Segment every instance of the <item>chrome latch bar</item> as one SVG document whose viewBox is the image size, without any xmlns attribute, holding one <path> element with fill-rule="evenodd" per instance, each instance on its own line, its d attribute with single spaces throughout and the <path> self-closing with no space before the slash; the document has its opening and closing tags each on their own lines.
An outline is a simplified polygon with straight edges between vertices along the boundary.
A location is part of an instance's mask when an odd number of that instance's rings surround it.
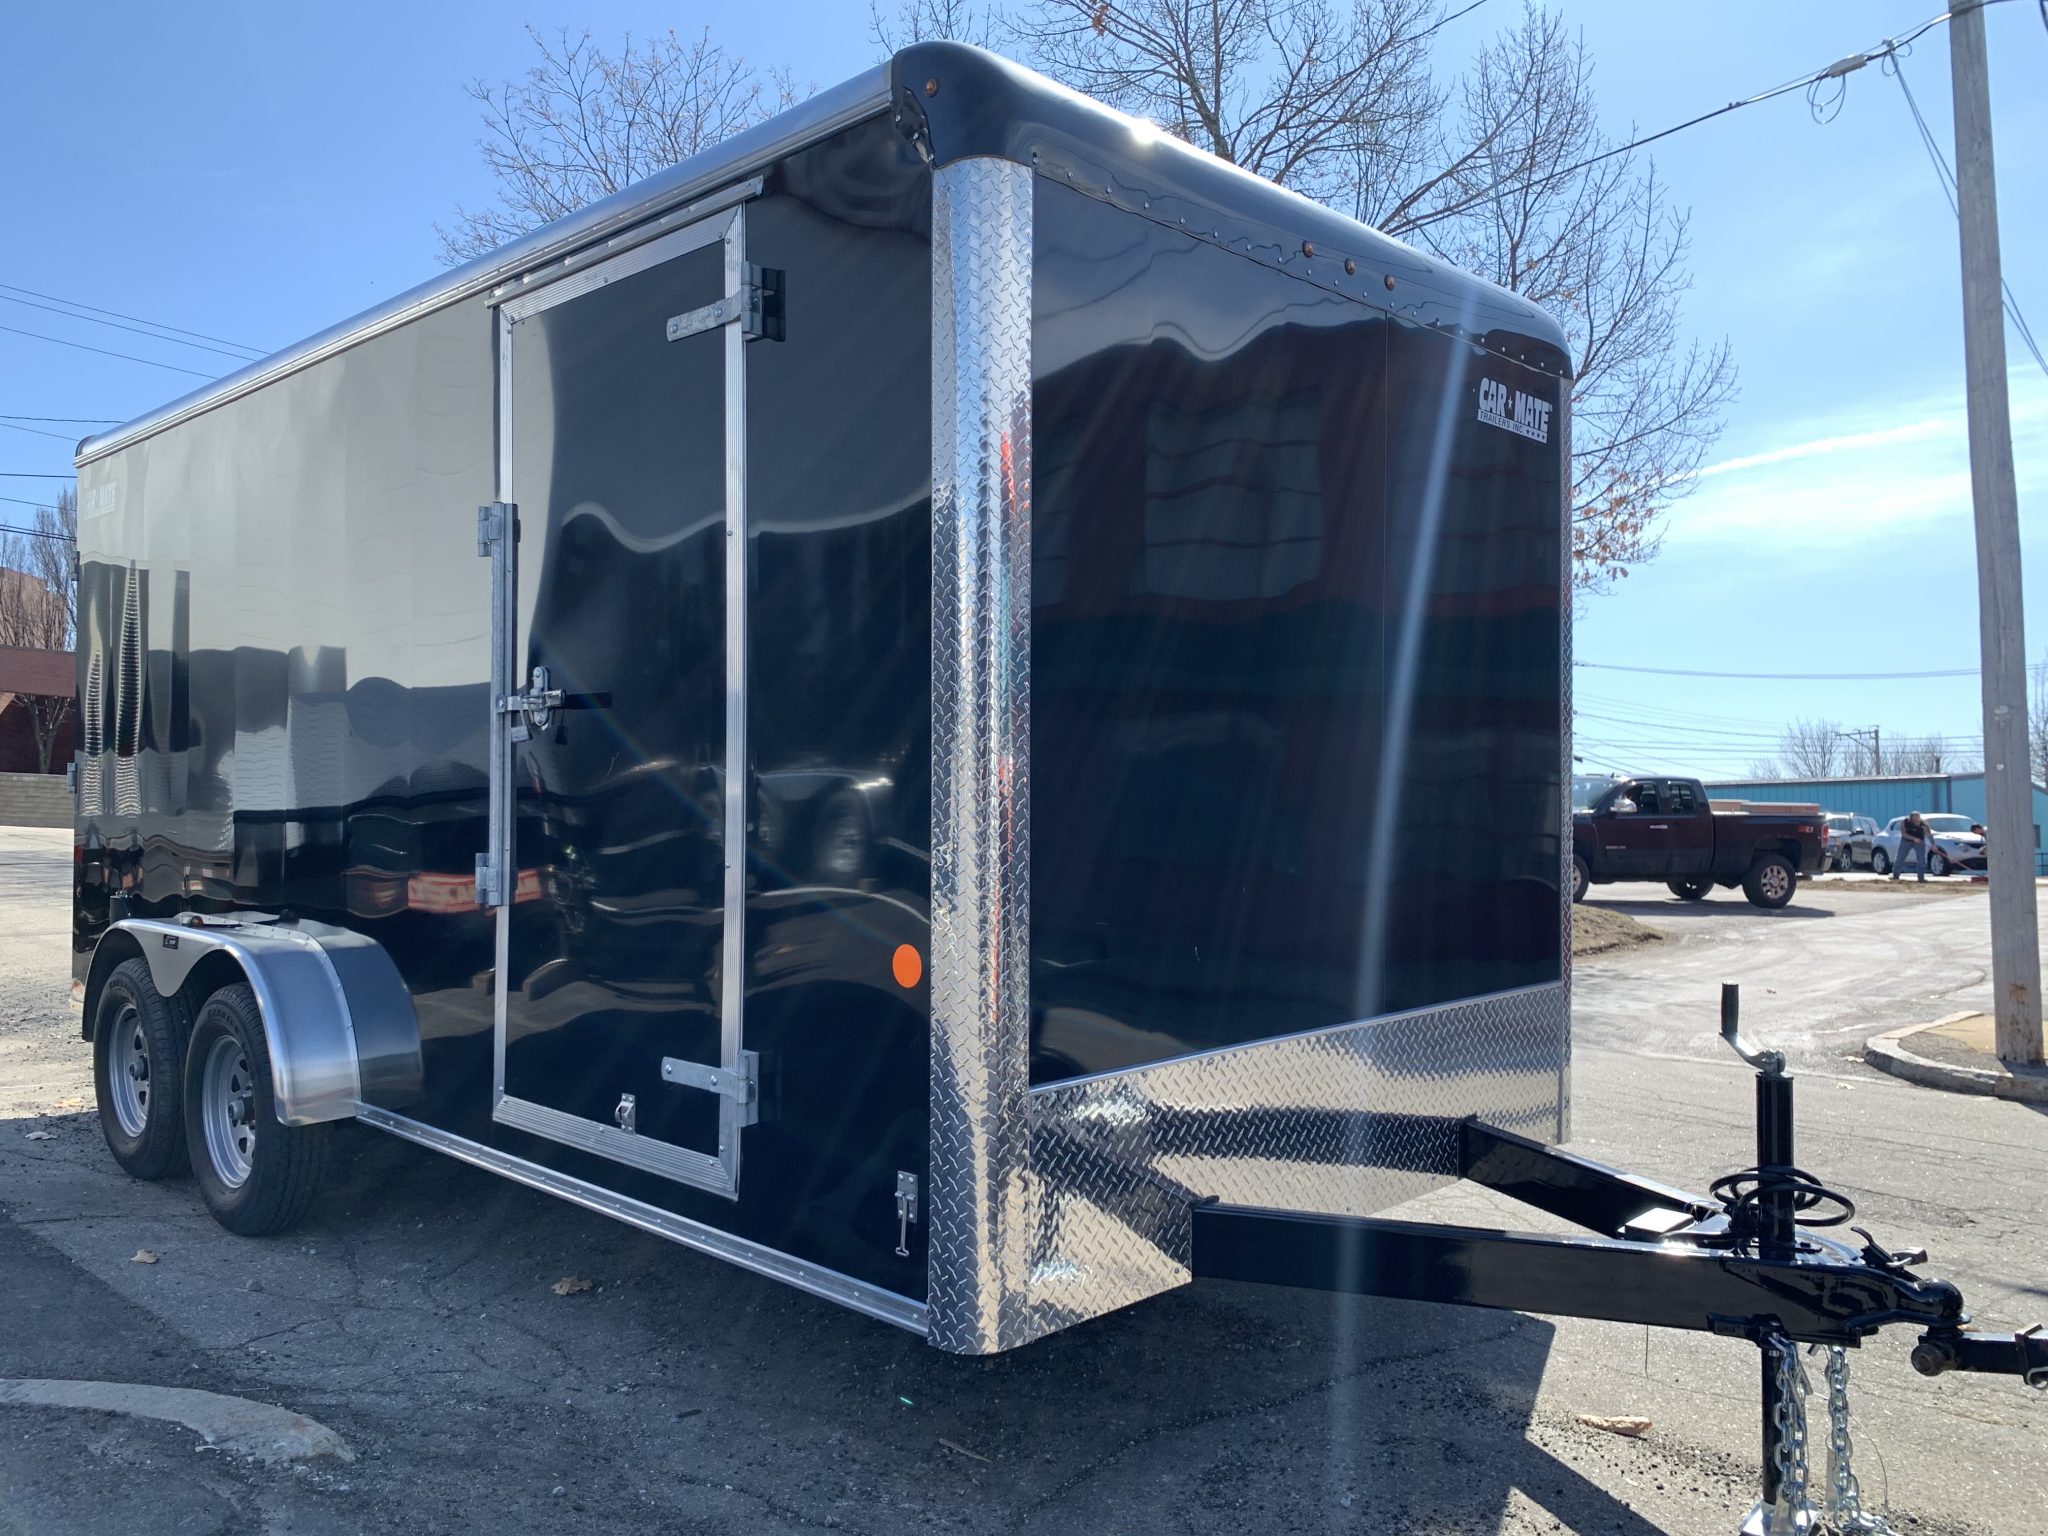
<svg viewBox="0 0 2048 1536">
<path fill-rule="evenodd" d="M 740 1051 L 737 1067 L 731 1069 L 674 1057 L 664 1057 L 661 1064 L 661 1075 L 664 1081 L 680 1086 L 704 1090 L 734 1101 L 738 1111 L 738 1125 L 754 1124 L 758 1117 L 758 1052 Z"/>
<path fill-rule="evenodd" d="M 544 664 L 532 668 L 529 687 L 525 692 L 507 695 L 499 700 L 498 709 L 501 714 L 522 716 L 526 724 L 537 730 L 546 730 L 552 720 L 553 711 L 564 706 L 563 690 L 552 688 L 549 670 Z M 516 734 L 514 740 L 526 739 Z"/>
<path fill-rule="evenodd" d="M 919 1180 L 917 1176 L 905 1171 L 898 1171 L 895 1192 L 895 1206 L 899 1221 L 899 1237 L 895 1252 L 897 1257 L 909 1257 L 908 1227 L 919 1220 Z"/>
</svg>

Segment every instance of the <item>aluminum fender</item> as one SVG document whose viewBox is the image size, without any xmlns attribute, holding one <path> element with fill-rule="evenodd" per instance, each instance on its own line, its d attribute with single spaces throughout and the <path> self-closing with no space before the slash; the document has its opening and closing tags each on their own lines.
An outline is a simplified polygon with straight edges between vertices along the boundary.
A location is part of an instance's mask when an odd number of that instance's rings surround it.
<svg viewBox="0 0 2048 1536">
<path fill-rule="evenodd" d="M 303 1125 L 352 1118 L 364 1103 L 366 1091 L 388 1104 L 418 1089 L 421 1069 L 416 1019 L 403 983 L 381 946 L 350 931 L 312 923 L 277 924 L 273 919 L 189 918 L 178 920 L 124 919 L 107 929 L 126 932 L 140 944 L 158 992 L 170 997 L 184 986 L 194 967 L 211 952 L 224 952 L 236 962 L 258 1001 L 271 1060 L 277 1116 L 284 1124 Z"/>
</svg>

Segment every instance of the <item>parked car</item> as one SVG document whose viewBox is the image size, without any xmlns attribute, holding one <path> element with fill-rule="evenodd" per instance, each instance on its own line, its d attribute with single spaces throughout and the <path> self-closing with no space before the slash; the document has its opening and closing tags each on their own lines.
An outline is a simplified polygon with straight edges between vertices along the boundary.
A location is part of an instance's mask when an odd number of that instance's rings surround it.
<svg viewBox="0 0 2048 1536">
<path fill-rule="evenodd" d="M 1927 856 L 1927 874 L 1939 876 L 1960 872 L 1982 873 L 1987 869 L 1986 840 L 1969 817 L 1958 814 L 1922 812 L 1921 816 L 1930 831 L 1930 845 Z M 1904 817 L 1891 819 L 1875 841 L 1871 856 L 1871 867 L 1880 874 L 1889 873 L 1897 865 Z"/>
<path fill-rule="evenodd" d="M 1826 820 L 1828 835 L 1823 860 L 1823 867 L 1839 872 L 1870 865 L 1873 849 L 1880 830 L 1875 818 L 1847 813 L 1827 813 Z"/>
<path fill-rule="evenodd" d="M 1713 806 L 1699 780 L 1635 777 L 1608 782 L 1574 777 L 1573 901 L 1582 900 L 1591 884 L 1623 880 L 1661 880 L 1681 900 L 1700 901 L 1716 886 L 1742 888 L 1752 904 L 1766 908 L 1781 908 L 1793 898 L 1799 876 L 1818 872 L 1823 847 L 1823 816 L 1818 807 L 1733 803 Z"/>
</svg>

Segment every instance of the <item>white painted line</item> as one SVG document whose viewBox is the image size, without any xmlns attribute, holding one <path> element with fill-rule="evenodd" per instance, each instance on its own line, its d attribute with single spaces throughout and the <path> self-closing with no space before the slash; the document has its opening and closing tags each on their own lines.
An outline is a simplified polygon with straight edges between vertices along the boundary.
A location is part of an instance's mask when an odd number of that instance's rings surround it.
<svg viewBox="0 0 2048 1536">
<path fill-rule="evenodd" d="M 176 1423 L 198 1434 L 208 1445 L 270 1464 L 332 1457 L 348 1463 L 356 1458 L 345 1440 L 324 1425 L 287 1409 L 242 1398 L 191 1389 L 96 1381 L 0 1378 L 0 1405 L 92 1410 Z"/>
</svg>

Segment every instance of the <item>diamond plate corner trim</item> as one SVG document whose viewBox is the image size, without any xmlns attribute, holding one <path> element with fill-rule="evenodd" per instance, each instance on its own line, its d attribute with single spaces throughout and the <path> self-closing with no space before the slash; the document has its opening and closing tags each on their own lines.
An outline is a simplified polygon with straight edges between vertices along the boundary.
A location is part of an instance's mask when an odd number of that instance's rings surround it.
<svg viewBox="0 0 2048 1536">
<path fill-rule="evenodd" d="M 1558 1091 L 1557 1140 L 1570 1140 L 1570 1095 L 1572 1036 L 1571 1003 L 1573 976 L 1573 938 L 1574 904 L 1572 900 L 1573 818 L 1571 784 L 1573 768 L 1573 608 L 1574 570 L 1571 457 L 1571 384 L 1567 379 L 1559 388 L 1561 564 L 1560 577 L 1560 652 L 1561 834 L 1559 884 L 1561 915 L 1560 977 L 1563 994 Z"/>
<path fill-rule="evenodd" d="M 1032 259 L 1032 172 L 1014 162 L 974 157 L 943 167 L 933 175 L 932 536 L 931 1122 L 928 1291 L 929 1341 L 950 1352 L 982 1354 L 1010 1347 L 1025 1264 L 1029 1217 L 1028 1112 L 1028 820 Z"/>
<path fill-rule="evenodd" d="M 1008 1348 L 1189 1282 L 1192 1260 L 1190 1210 L 1199 1199 L 1331 1214 L 1369 1215 L 1458 1178 L 1460 1121 L 1473 1114 L 1500 1128 L 1547 1140 L 1559 1137 L 1568 1022 L 1567 989 L 1554 983 L 1227 1049 L 1039 1089 L 1031 1095 L 1032 1233 L 1025 1287 L 1005 1321 Z"/>
</svg>

